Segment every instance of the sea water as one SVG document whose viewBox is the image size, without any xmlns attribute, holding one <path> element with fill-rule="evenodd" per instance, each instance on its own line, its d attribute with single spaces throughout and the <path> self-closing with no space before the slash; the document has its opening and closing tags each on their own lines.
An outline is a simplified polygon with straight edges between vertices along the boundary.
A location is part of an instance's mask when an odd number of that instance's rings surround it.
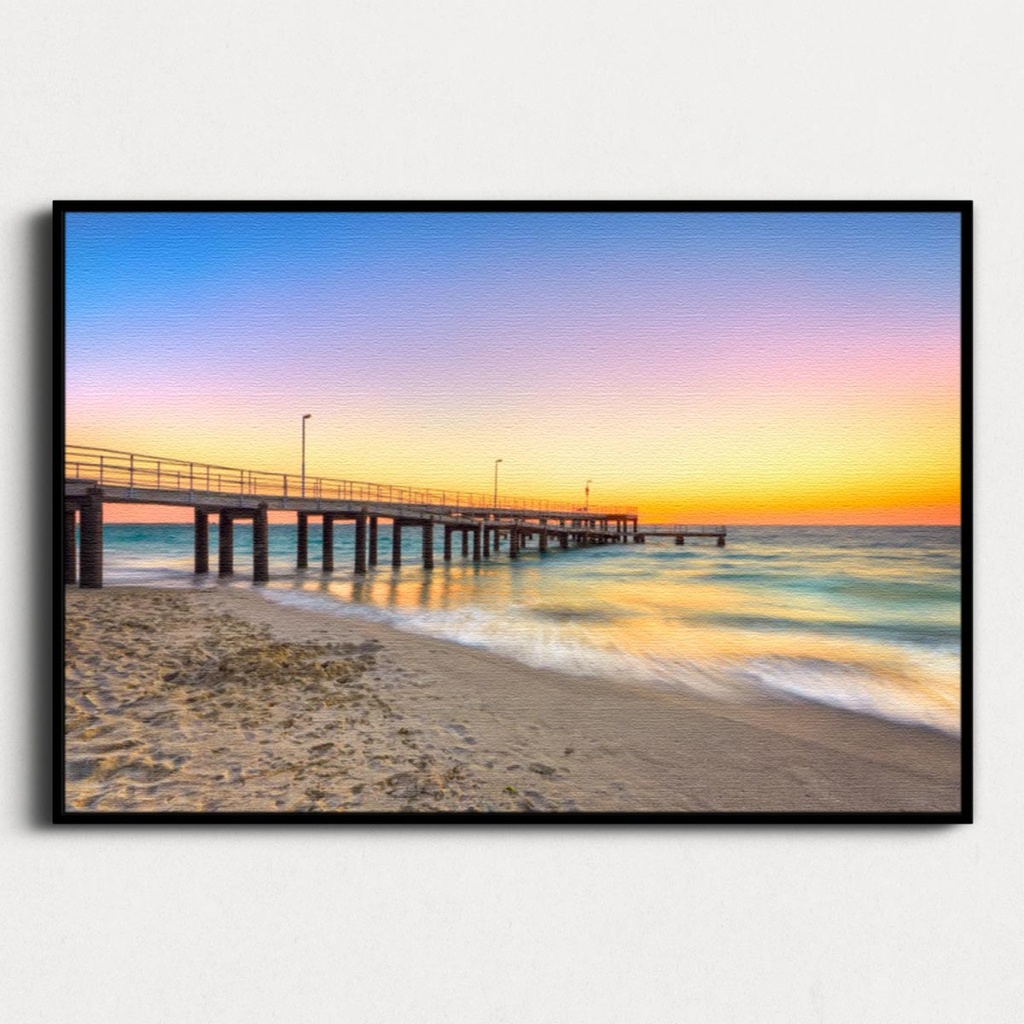
<svg viewBox="0 0 1024 1024">
<path fill-rule="evenodd" d="M 828 704 L 958 734 L 960 719 L 961 634 L 961 548 L 959 527 L 732 527 L 724 549 L 710 541 L 689 539 L 681 547 L 669 539 L 564 551 L 553 545 L 541 556 L 534 544 L 513 562 L 506 547 L 477 563 L 461 555 L 461 536 L 453 535 L 453 560 L 444 562 L 438 536 L 433 570 L 422 569 L 420 530 L 403 529 L 403 566 L 391 568 L 391 527 L 381 524 L 378 565 L 359 578 L 354 573 L 354 524 L 335 526 L 335 572 L 320 572 L 320 526 L 309 523 L 309 569 L 296 570 L 296 527 L 292 524 L 270 525 L 270 582 L 258 586 L 269 600 L 292 606 L 383 621 L 395 627 L 497 652 L 533 666 L 662 688 L 695 690 L 732 701 L 767 693 Z M 235 523 L 235 576 L 221 581 L 216 574 L 217 525 L 210 523 L 211 575 L 194 577 L 192 526 L 108 524 L 104 528 L 105 582 L 111 585 L 252 587 L 251 524 Z"/>
</svg>

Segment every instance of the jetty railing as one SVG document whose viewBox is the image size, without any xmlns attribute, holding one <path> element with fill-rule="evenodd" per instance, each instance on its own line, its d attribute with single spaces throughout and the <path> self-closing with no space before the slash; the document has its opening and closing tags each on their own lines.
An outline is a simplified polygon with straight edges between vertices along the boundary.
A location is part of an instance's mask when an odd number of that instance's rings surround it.
<svg viewBox="0 0 1024 1024">
<path fill-rule="evenodd" d="M 65 478 L 94 481 L 100 486 L 126 488 L 133 497 L 136 492 L 154 494 L 174 491 L 213 497 L 264 499 L 268 498 L 330 500 L 432 508 L 546 513 L 568 516 L 575 514 L 591 517 L 637 515 L 636 506 L 604 505 L 581 506 L 577 501 L 563 502 L 503 495 L 490 493 L 406 486 L 306 475 L 304 481 L 301 475 L 218 465 L 97 447 L 65 445 Z"/>
</svg>

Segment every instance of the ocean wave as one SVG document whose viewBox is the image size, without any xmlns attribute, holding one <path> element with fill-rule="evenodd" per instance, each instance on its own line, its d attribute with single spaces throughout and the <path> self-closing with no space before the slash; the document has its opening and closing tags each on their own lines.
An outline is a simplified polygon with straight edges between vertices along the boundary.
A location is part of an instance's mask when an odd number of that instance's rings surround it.
<svg viewBox="0 0 1024 1024">
<path fill-rule="evenodd" d="M 959 642 L 961 638 L 961 624 L 917 620 L 895 617 L 883 620 L 847 620 L 822 616 L 811 618 L 789 617 L 783 615 L 724 612 L 690 612 L 677 615 L 678 621 L 699 622 L 741 629 L 766 631 L 809 632 L 839 636 L 853 636 L 876 640 L 890 640 L 927 645 L 937 641 L 948 643 Z"/>
<path fill-rule="evenodd" d="M 361 604 L 342 604 L 330 597 L 299 592 L 264 590 L 264 597 L 285 605 L 380 622 L 398 629 L 487 650 L 536 668 L 621 682 L 641 683 L 664 689 L 688 690 L 721 700 L 742 701 L 764 693 L 790 699 L 799 699 L 957 734 L 959 729 L 959 701 L 952 695 L 943 696 L 908 672 L 894 671 L 892 667 L 831 661 L 827 659 L 768 656 L 743 659 L 709 659 L 653 656 L 631 652 L 612 642 L 598 642 L 584 631 L 568 632 L 555 622 L 549 628 L 529 621 L 522 606 L 501 613 L 476 607 L 412 612 Z"/>
</svg>

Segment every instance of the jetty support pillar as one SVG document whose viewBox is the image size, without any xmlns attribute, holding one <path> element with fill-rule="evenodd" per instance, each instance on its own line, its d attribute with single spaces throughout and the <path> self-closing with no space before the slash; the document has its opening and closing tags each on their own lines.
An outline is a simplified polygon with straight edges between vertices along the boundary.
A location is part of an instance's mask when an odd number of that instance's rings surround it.
<svg viewBox="0 0 1024 1024">
<path fill-rule="evenodd" d="M 491 527 L 484 523 L 482 527 L 483 558 L 484 556 L 486 558 L 490 556 L 490 551 Z"/>
<path fill-rule="evenodd" d="M 367 571 L 367 516 L 364 512 L 355 516 L 355 548 L 354 573 L 361 575 L 365 575 Z"/>
<path fill-rule="evenodd" d="M 726 544 L 726 539 L 724 534 L 718 536 L 717 543 L 717 547 L 724 547 Z"/>
<path fill-rule="evenodd" d="M 472 557 L 474 562 L 481 562 L 481 544 L 482 538 L 481 536 L 483 527 L 479 524 L 472 528 L 473 536 L 473 552 Z"/>
<path fill-rule="evenodd" d="M 422 547 L 423 569 L 432 569 L 434 565 L 433 552 L 433 522 L 429 520 L 425 520 L 422 525 Z"/>
<path fill-rule="evenodd" d="M 209 517 L 206 511 L 196 508 L 194 512 L 194 574 L 199 575 L 207 574 L 209 570 Z"/>
<path fill-rule="evenodd" d="M 218 572 L 220 576 L 229 576 L 234 574 L 233 553 L 233 529 L 234 521 L 230 510 L 220 509 L 218 523 Z"/>
<path fill-rule="evenodd" d="M 267 503 L 261 503 L 256 509 L 253 520 L 253 582 L 265 582 L 269 580 L 269 541 L 268 508 Z"/>
<path fill-rule="evenodd" d="M 452 536 L 453 526 L 445 524 L 443 528 L 443 561 L 450 561 L 452 558 Z"/>
<path fill-rule="evenodd" d="M 334 568 L 334 518 L 332 514 L 324 513 L 322 517 L 322 572 L 332 572 Z"/>
<path fill-rule="evenodd" d="M 394 519 L 392 525 L 392 568 L 398 568 L 401 564 L 401 531 L 402 525 L 400 519 Z"/>
<path fill-rule="evenodd" d="M 469 528 L 464 526 L 461 530 L 462 546 L 462 557 L 464 558 L 468 557 L 469 551 Z"/>
<path fill-rule="evenodd" d="M 98 589 L 102 587 L 103 565 L 103 510 L 102 491 L 99 487 L 89 488 L 84 502 L 80 506 L 80 529 L 79 582 L 81 587 Z"/>
<path fill-rule="evenodd" d="M 65 585 L 72 585 L 77 582 L 76 549 L 76 511 L 74 505 L 65 505 L 63 513 L 64 517 L 63 536 L 63 580 Z"/>
<path fill-rule="evenodd" d="M 369 541 L 368 562 L 371 567 L 378 565 L 378 516 L 369 516 Z"/>
<path fill-rule="evenodd" d="M 304 512 L 297 512 L 297 559 L 296 564 L 297 568 L 302 569 L 308 568 L 308 513 Z"/>
</svg>

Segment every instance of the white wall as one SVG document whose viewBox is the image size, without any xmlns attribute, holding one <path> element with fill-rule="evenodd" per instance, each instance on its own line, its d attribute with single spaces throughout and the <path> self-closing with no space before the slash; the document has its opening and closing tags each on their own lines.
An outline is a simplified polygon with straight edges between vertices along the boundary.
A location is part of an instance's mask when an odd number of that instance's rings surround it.
<svg viewBox="0 0 1024 1024">
<path fill-rule="evenodd" d="M 0 1013 L 10 1021 L 383 1021 L 1012 1022 L 1024 1021 L 1022 738 L 1020 473 L 1024 225 L 1022 19 L 1017 3 L 707 2 L 340 3 L 194 2 L 57 3 L 4 3 L 0 68 L 0 422 L 6 514 L 0 724 Z M 978 529 L 977 825 L 945 828 L 359 829 L 80 829 L 44 827 L 40 805 L 50 657 L 48 375 L 44 222 L 52 198 L 578 197 L 585 198 L 973 198 L 976 202 L 976 321 Z"/>
</svg>

